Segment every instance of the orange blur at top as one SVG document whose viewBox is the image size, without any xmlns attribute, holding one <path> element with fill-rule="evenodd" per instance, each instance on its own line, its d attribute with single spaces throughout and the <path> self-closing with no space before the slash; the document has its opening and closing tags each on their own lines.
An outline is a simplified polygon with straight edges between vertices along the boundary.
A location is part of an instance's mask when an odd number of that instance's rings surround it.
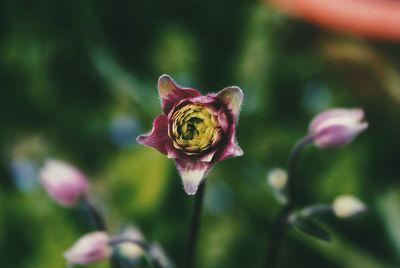
<svg viewBox="0 0 400 268">
<path fill-rule="evenodd" d="M 314 22 L 324 27 L 339 31 L 351 33 L 368 37 L 395 40 L 400 42 L 400 0 L 269 0 L 273 5 L 297 17 Z"/>
</svg>

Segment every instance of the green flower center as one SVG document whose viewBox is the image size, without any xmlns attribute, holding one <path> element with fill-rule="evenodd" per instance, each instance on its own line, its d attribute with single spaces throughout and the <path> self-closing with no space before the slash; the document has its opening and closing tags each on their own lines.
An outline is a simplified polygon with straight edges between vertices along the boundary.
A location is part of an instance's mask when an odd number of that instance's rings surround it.
<svg viewBox="0 0 400 268">
<path fill-rule="evenodd" d="M 203 152 L 216 145 L 219 141 L 221 137 L 222 130 L 218 120 L 206 106 L 199 104 L 188 104 L 173 113 L 172 118 L 172 124 L 171 131 L 173 139 L 173 143 L 176 148 L 181 149 L 189 153 L 193 153 L 194 154 Z"/>
</svg>

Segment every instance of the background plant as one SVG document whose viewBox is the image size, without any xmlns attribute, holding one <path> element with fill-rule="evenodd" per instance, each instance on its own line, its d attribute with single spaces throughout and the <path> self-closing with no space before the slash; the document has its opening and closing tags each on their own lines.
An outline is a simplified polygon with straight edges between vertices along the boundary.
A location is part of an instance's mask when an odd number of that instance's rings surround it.
<svg viewBox="0 0 400 268">
<path fill-rule="evenodd" d="M 265 182 L 266 173 L 275 166 L 282 166 L 294 141 L 303 134 L 310 118 L 318 112 L 333 106 L 364 107 L 371 127 L 356 143 L 339 151 L 321 151 L 311 148 L 302 154 L 302 162 L 314 164 L 300 167 L 299 174 L 303 179 L 298 191 L 300 204 L 329 203 L 339 194 L 347 193 L 357 196 L 369 205 L 371 211 L 362 218 L 344 222 L 328 216 L 321 224 L 335 237 L 330 245 L 323 244 L 290 231 L 284 251 L 283 267 L 293 267 L 301 259 L 307 267 L 394 267 L 399 266 L 400 244 L 398 209 L 400 205 L 398 154 L 400 130 L 398 119 L 400 101 L 399 44 L 334 33 L 282 15 L 267 5 L 253 1 L 173 1 L 67 2 L 44 1 L 34 4 L 5 1 L 0 2 L 0 85 L 0 138 L 2 158 L 0 169 L 0 266 L 20 268 L 62 267 L 64 261 L 60 254 L 79 237 L 90 230 L 77 211 L 60 209 L 37 184 L 36 176 L 38 168 L 44 158 L 50 155 L 78 164 L 91 180 L 93 198 L 101 200 L 100 209 L 108 219 L 110 227 L 116 230 L 127 222 L 135 222 L 151 241 L 157 239 L 179 266 L 182 262 L 187 233 L 181 230 L 189 226 L 192 204 L 184 193 L 172 163 L 157 153 L 136 145 L 134 138 L 151 128 L 151 119 L 160 112 L 155 81 L 161 73 L 168 73 L 183 84 L 214 91 L 233 83 L 241 86 L 245 93 L 246 105 L 242 111 L 237 134 L 241 146 L 246 153 L 242 158 L 228 160 L 214 169 L 208 182 L 199 248 L 198 267 L 261 267 L 265 261 L 266 243 L 273 220 L 279 209 Z M 92 267 L 107 267 L 106 263 Z"/>
</svg>

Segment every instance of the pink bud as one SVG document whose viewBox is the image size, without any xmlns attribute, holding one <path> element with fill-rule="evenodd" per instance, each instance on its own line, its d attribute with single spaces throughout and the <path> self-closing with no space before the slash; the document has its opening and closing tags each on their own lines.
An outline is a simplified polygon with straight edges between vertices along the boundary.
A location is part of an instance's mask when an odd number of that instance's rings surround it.
<svg viewBox="0 0 400 268">
<path fill-rule="evenodd" d="M 64 252 L 64 256 L 67 260 L 69 264 L 78 264 L 82 265 L 89 264 L 106 260 L 110 258 L 112 253 L 112 249 L 109 243 L 109 239 L 108 235 L 104 232 L 93 232 L 82 236 L 68 251 Z"/>
<path fill-rule="evenodd" d="M 364 113 L 362 109 L 348 109 L 339 108 L 326 111 L 316 116 L 312 121 L 309 128 L 310 134 L 313 138 L 315 145 L 321 148 L 336 148 L 348 144 L 359 134 L 368 127 L 368 122 L 361 122 L 364 118 Z"/>
<path fill-rule="evenodd" d="M 50 196 L 60 204 L 64 206 L 72 206 L 76 204 L 81 196 L 85 194 L 88 190 L 89 186 L 88 182 L 85 176 L 78 170 L 72 166 L 64 162 L 57 160 L 47 160 L 45 164 L 40 171 L 40 178 L 41 182 L 46 189 Z"/>
</svg>

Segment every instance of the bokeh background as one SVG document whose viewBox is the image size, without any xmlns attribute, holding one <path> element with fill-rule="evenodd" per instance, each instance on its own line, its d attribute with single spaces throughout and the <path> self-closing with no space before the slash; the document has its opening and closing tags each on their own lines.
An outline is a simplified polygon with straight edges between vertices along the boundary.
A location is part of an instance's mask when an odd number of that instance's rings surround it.
<svg viewBox="0 0 400 268">
<path fill-rule="evenodd" d="M 329 215 L 318 222 L 334 236 L 331 243 L 320 242 L 291 230 L 285 242 L 281 260 L 282 267 L 371 268 L 400 267 L 400 121 L 400 51 L 398 42 L 357 36 L 333 31 L 288 16 L 266 2 L 244 0 L 196 1 L 170 0 L 126 1 L 0 1 L 0 268 L 43 268 L 66 267 L 61 253 L 81 236 L 91 230 L 79 208 L 63 209 L 50 199 L 38 182 L 37 172 L 46 158 L 62 159 L 80 168 L 91 180 L 91 198 L 105 216 L 112 233 L 118 233 L 126 224 L 135 224 L 149 241 L 158 241 L 178 268 L 182 266 L 193 202 L 183 191 L 179 177 L 172 162 L 154 150 L 138 145 L 135 141 L 136 136 L 149 130 L 154 116 L 160 113 L 156 84 L 158 77 L 165 72 L 181 84 L 198 88 L 203 93 L 214 92 L 230 85 L 238 85 L 245 91 L 245 100 L 238 128 L 238 140 L 245 153 L 243 157 L 228 160 L 216 166 L 209 174 L 198 254 L 198 267 L 263 267 L 271 224 L 280 207 L 266 185 L 266 175 L 273 167 L 285 167 L 288 153 L 293 144 L 307 132 L 308 123 L 317 112 L 333 107 L 363 107 L 371 127 L 347 147 L 336 150 L 320 150 L 312 146 L 303 153 L 299 175 L 298 193 L 302 205 L 329 203 L 339 194 L 352 194 L 363 200 L 371 208 L 364 216 L 344 221 Z M 107 262 L 90 267 L 108 267 Z"/>
</svg>

